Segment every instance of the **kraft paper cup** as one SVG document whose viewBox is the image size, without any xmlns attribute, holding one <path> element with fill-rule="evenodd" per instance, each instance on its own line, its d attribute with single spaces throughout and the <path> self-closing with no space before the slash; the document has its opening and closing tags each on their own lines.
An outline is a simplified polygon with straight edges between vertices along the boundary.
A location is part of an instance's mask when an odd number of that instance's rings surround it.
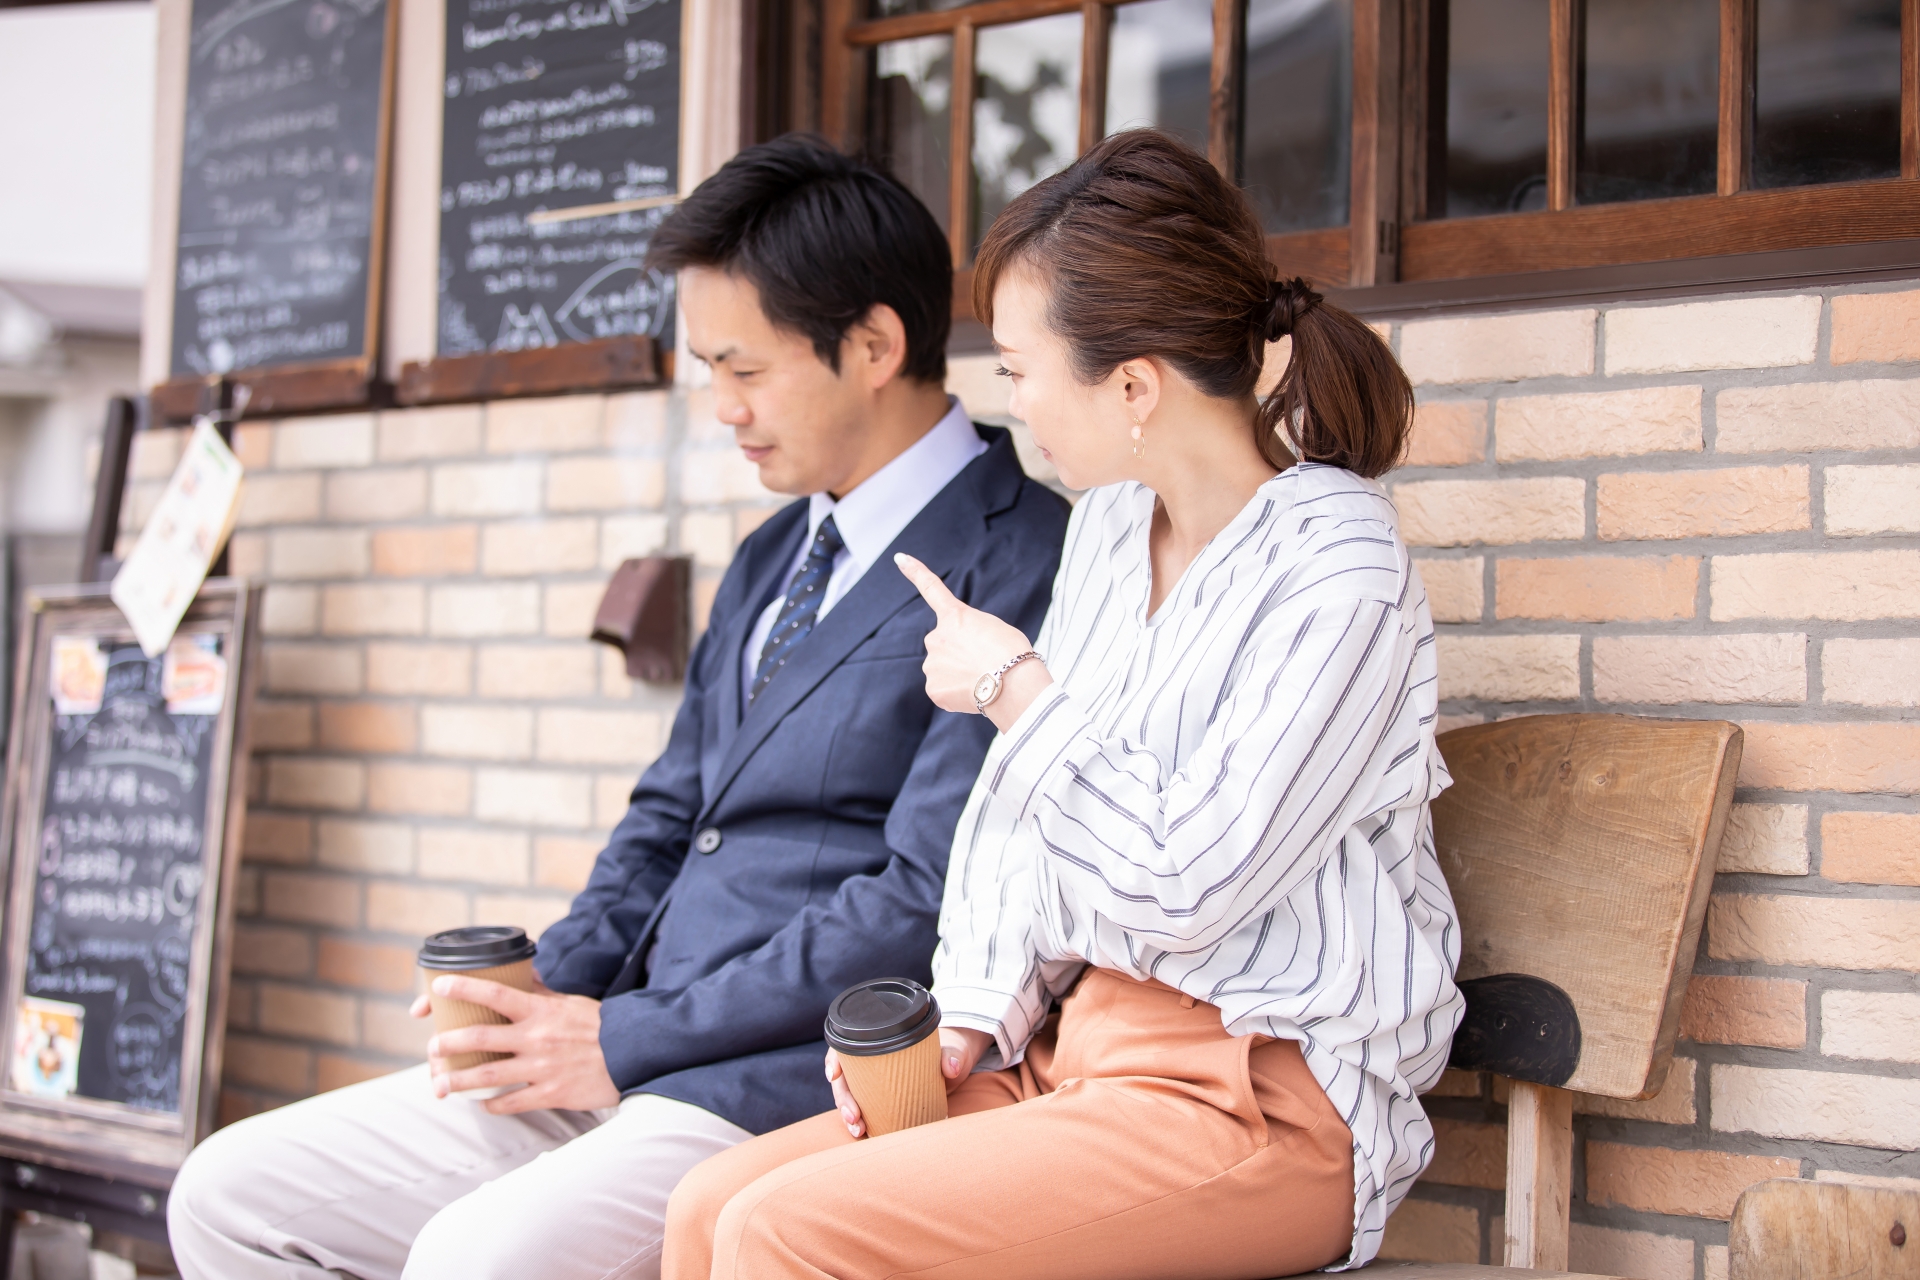
<svg viewBox="0 0 1920 1280">
<path fill-rule="evenodd" d="M 443 973 L 496 982 L 523 991 L 532 991 L 534 945 L 522 929 L 512 926 L 478 926 L 445 931 L 428 937 L 418 956 L 426 979 L 435 1035 L 474 1025 L 504 1025 L 510 1020 L 483 1005 L 434 995 L 431 982 Z M 446 1056 L 449 1071 L 460 1071 L 513 1056 L 497 1052 L 473 1052 Z M 499 1095 L 521 1086 L 511 1085 L 460 1091 L 453 1095 L 477 1099 Z"/>
<path fill-rule="evenodd" d="M 931 994 L 911 979 L 889 978 L 863 982 L 842 992 L 830 1006 L 824 1036 L 836 1053 L 847 1084 L 861 1110 L 867 1133 L 874 1137 L 947 1118 L 947 1093 L 940 1067 L 939 1008 Z"/>
</svg>

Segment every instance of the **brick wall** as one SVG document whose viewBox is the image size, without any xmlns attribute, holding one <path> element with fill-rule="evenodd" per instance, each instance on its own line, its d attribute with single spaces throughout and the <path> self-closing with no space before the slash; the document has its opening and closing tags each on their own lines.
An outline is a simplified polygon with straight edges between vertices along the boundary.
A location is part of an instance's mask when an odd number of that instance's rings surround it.
<svg viewBox="0 0 1920 1280">
<path fill-rule="evenodd" d="M 1648 1280 L 1715 1280 L 1726 1273 L 1724 1220 L 1743 1185 L 1772 1176 L 1920 1178 L 1920 550 L 1920 293 L 1909 285 L 1411 321 L 1388 330 L 1421 398 L 1413 455 L 1390 481 L 1434 603 L 1448 725 L 1534 711 L 1605 710 L 1739 720 L 1748 730 L 1740 793 L 1668 1088 L 1646 1103 L 1582 1099 L 1577 1125 L 1574 1267 Z M 250 473 L 233 566 L 267 580 L 266 648 L 223 1113 L 228 1118 L 418 1061 L 425 1035 L 403 1012 L 414 988 L 411 954 L 424 931 L 481 919 L 542 927 L 562 912 L 671 718 L 677 691 L 630 684 L 609 652 L 583 639 L 608 570 L 622 558 L 668 548 L 696 556 L 702 613 L 734 544 L 776 508 L 696 390 L 311 419 L 242 428 L 237 444 Z M 1389 1228 L 1390 1255 L 1443 1261 L 1499 1258 L 1505 1096 L 1488 1079 L 1450 1074 L 1429 1099 L 1441 1137 L 1434 1167 Z M 980 417 L 1004 420 L 1004 388 L 982 356 L 955 361 L 951 385 Z M 130 519 L 140 520 L 179 448 L 177 434 L 143 437 Z"/>
</svg>

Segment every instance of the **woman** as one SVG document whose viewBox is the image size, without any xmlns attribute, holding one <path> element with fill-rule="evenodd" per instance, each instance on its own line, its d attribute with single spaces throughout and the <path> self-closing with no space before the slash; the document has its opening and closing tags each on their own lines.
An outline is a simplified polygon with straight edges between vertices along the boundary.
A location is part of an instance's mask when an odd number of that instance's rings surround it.
<svg viewBox="0 0 1920 1280">
<path fill-rule="evenodd" d="M 1428 803 L 1448 781 L 1434 742 L 1435 669 L 1430 611 L 1377 477 L 1399 457 L 1413 407 L 1409 384 L 1378 337 L 1299 282 L 1270 283 L 1260 228 L 1245 199 L 1203 159 L 1164 134 L 1121 133 L 1014 201 L 993 225 L 977 258 L 974 301 L 1013 381 L 1012 407 L 1069 486 L 1089 489 L 1073 515 L 1051 610 L 1036 640 L 958 601 L 918 562 L 901 561 L 937 615 L 925 662 L 929 694 L 943 709 L 988 715 L 1000 730 L 955 835 L 934 969 L 952 1119 L 863 1142 L 857 1105 L 828 1059 L 840 1110 L 751 1141 L 698 1167 L 673 1196 L 664 1273 L 673 1280 L 896 1276 L 1220 1278 L 1282 1275 L 1373 1258 L 1388 1214 L 1427 1163 L 1433 1135 L 1416 1095 L 1439 1076 L 1463 1004 L 1451 978 L 1459 950 L 1453 908 L 1433 851 Z M 1292 362 L 1264 405 L 1254 394 L 1266 343 L 1291 336 Z"/>
</svg>

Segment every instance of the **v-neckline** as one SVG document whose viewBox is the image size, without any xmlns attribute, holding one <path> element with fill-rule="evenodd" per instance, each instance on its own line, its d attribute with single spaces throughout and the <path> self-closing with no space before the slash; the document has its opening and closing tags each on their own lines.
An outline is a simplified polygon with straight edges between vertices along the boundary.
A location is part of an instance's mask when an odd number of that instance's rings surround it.
<svg viewBox="0 0 1920 1280">
<path fill-rule="evenodd" d="M 1159 495 L 1145 485 L 1137 486 L 1147 499 L 1143 532 L 1140 536 L 1144 566 L 1143 589 L 1136 616 L 1144 630 L 1153 631 L 1166 621 L 1170 608 L 1195 570 L 1221 542 L 1222 537 L 1243 523 L 1257 504 L 1273 500 L 1267 489 L 1277 481 L 1297 474 L 1298 464 L 1261 483 L 1238 512 L 1197 551 L 1174 581 L 1156 609 L 1151 606 L 1155 573 L 1151 538 L 1154 520 L 1160 501 Z"/>
</svg>

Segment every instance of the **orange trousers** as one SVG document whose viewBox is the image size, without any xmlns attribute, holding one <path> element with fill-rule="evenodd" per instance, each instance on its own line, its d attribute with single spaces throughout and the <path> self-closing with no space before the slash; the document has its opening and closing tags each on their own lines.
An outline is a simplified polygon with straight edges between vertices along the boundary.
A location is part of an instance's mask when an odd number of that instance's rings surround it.
<svg viewBox="0 0 1920 1280">
<path fill-rule="evenodd" d="M 1014 1280 L 1233 1280 L 1292 1275 L 1333 1263 L 1349 1250 L 1355 1205 L 1350 1132 L 1309 1071 L 1295 1042 L 1226 1035 L 1217 1010 L 1165 985 L 1091 969 L 1014 1070 L 974 1074 L 950 1090 L 948 1120 L 876 1138 L 852 1140 L 837 1112 L 820 1115 L 729 1149 L 695 1167 L 670 1198 L 663 1263 L 663 1280 L 774 1280 L 778 1277 L 877 1280 L 887 1277 Z"/>
</svg>

